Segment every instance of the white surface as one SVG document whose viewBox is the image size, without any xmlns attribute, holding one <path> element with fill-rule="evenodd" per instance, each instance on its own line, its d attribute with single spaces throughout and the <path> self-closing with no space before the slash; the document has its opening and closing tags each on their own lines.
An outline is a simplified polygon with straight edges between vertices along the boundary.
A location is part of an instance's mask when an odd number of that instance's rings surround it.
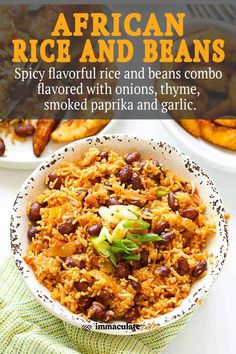
<svg viewBox="0 0 236 354">
<path fill-rule="evenodd" d="M 163 126 L 160 122 L 152 120 L 139 121 L 135 120 L 131 121 L 119 121 L 113 128 L 115 133 L 130 133 L 165 140 L 171 144 L 175 145 L 192 157 L 195 161 L 199 163 L 213 179 L 221 193 L 226 207 L 231 215 L 229 239 L 230 237 L 230 247 L 226 263 L 222 272 L 217 282 L 214 286 L 208 299 L 182 332 L 174 340 L 169 346 L 164 354 L 197 354 L 201 353 L 208 354 L 235 354 L 235 324 L 236 310 L 235 304 L 236 282 L 236 260 L 234 252 L 236 248 L 236 238 L 234 234 L 236 229 L 236 221 L 234 217 L 236 213 L 236 195 L 235 174 L 215 169 L 204 160 L 194 155 L 189 151 L 182 147 L 180 142 L 176 140 L 165 131 Z M 0 178 L 1 182 L 0 189 L 1 203 L 0 201 L 1 235 L 0 260 L 1 264 L 6 256 L 10 255 L 9 238 L 9 223 L 12 204 L 19 188 L 25 178 L 29 175 L 30 171 L 21 171 L 0 169 Z"/>
</svg>

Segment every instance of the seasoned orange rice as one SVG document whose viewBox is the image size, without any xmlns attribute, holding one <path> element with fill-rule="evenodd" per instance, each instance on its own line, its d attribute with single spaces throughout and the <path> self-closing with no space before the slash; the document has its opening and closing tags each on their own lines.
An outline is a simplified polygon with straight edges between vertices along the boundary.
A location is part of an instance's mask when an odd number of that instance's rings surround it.
<svg viewBox="0 0 236 354">
<path fill-rule="evenodd" d="M 45 179 L 45 190 L 28 206 L 29 224 L 28 235 L 30 242 L 24 259 L 32 268 L 39 282 L 49 289 L 53 298 L 73 312 L 95 320 L 106 322 L 116 319 L 122 319 L 128 322 L 137 322 L 144 319 L 154 318 L 171 311 L 187 297 L 194 282 L 206 274 L 208 255 L 206 249 L 207 242 L 215 234 L 215 227 L 205 216 L 205 207 L 201 202 L 197 190 L 191 181 L 185 181 L 154 160 L 141 157 L 138 152 L 132 152 L 123 157 L 113 151 L 100 151 L 96 148 L 90 148 L 79 161 L 64 162 Z"/>
</svg>

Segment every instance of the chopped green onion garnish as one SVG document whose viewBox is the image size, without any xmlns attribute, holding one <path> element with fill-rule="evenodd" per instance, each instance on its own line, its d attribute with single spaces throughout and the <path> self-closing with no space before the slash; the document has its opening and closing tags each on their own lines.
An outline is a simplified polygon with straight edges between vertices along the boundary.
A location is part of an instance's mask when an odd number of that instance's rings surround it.
<svg viewBox="0 0 236 354">
<path fill-rule="evenodd" d="M 130 240 L 126 239 L 122 240 L 114 240 L 112 244 L 113 248 L 119 249 L 118 253 L 119 252 L 130 253 L 130 252 L 138 249 L 139 248 L 135 243 Z"/>
<path fill-rule="evenodd" d="M 129 211 L 138 217 L 140 212 L 140 208 L 134 205 L 128 205 L 128 211 Z"/>
<path fill-rule="evenodd" d="M 110 250 L 115 254 L 118 253 L 127 252 L 123 250 L 125 249 L 118 247 L 110 246 Z"/>
<path fill-rule="evenodd" d="M 140 242 L 144 242 L 157 241 L 161 241 L 162 239 L 159 235 L 152 233 L 148 233 L 146 234 L 142 234 L 144 235 L 138 234 L 131 234 L 127 237 L 133 241 Z"/>
<path fill-rule="evenodd" d="M 108 256 L 112 264 L 115 265 L 117 264 L 115 255 L 114 254 L 110 246 L 108 249 Z"/>
<path fill-rule="evenodd" d="M 140 258 L 140 254 L 123 254 L 122 257 L 122 259 L 129 260 L 139 260 Z"/>
<path fill-rule="evenodd" d="M 91 238 L 91 242 L 94 248 L 102 255 L 106 257 L 110 256 L 109 255 L 108 250 L 109 245 L 108 242 L 103 240 L 102 238 L 98 237 L 93 237 L 95 238 Z"/>
<path fill-rule="evenodd" d="M 123 227 L 129 230 L 133 231 L 144 230 L 149 228 L 150 226 L 150 224 L 142 220 L 128 220 L 124 222 Z"/>
<path fill-rule="evenodd" d="M 169 194 L 169 189 L 165 187 L 159 186 L 158 185 L 156 192 L 156 197 L 159 198 L 160 198 Z"/>
</svg>

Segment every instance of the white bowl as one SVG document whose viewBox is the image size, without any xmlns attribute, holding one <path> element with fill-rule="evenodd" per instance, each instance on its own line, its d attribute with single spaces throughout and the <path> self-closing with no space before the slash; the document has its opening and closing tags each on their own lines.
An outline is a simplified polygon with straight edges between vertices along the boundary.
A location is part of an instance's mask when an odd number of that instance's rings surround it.
<svg viewBox="0 0 236 354">
<path fill-rule="evenodd" d="M 37 168 L 28 178 L 21 188 L 16 198 L 13 209 L 11 224 L 11 248 L 16 264 L 22 275 L 26 285 L 38 302 L 50 312 L 61 319 L 73 325 L 81 327 L 85 327 L 97 331 L 96 326 L 97 322 L 90 320 L 86 320 L 80 316 L 72 313 L 65 307 L 58 302 L 52 299 L 49 291 L 38 282 L 30 266 L 26 264 L 23 258 L 28 246 L 27 232 L 28 218 L 26 214 L 26 208 L 29 202 L 32 202 L 45 188 L 44 180 L 51 170 L 56 168 L 63 161 L 69 161 L 79 159 L 82 154 L 91 146 L 95 146 L 102 149 L 110 149 L 122 154 L 135 150 L 139 151 L 143 157 L 148 157 L 156 159 L 165 166 L 178 175 L 185 179 L 193 181 L 199 190 L 200 196 L 203 202 L 207 207 L 207 215 L 209 219 L 214 221 L 216 225 L 216 235 L 208 244 L 209 253 L 212 254 L 212 262 L 209 266 L 207 275 L 201 279 L 196 281 L 192 288 L 189 296 L 183 301 L 182 305 L 176 308 L 170 313 L 140 323 L 146 326 L 134 332 L 130 329 L 118 330 L 97 330 L 104 333 L 123 335 L 146 332 L 150 326 L 151 329 L 168 325 L 181 318 L 197 306 L 205 297 L 210 288 L 215 281 L 220 272 L 226 257 L 228 245 L 227 227 L 227 223 L 225 219 L 225 210 L 216 187 L 212 181 L 200 167 L 187 156 L 168 144 L 163 142 L 126 135 L 107 135 L 89 138 L 78 141 L 64 147 L 52 155 Z"/>
<path fill-rule="evenodd" d="M 168 114 L 162 114 L 160 118 L 163 118 L 162 123 L 172 136 L 173 136 L 190 151 L 202 158 L 216 167 L 220 168 L 221 170 L 225 170 L 236 173 L 236 152 L 220 147 L 214 144 L 209 143 L 201 138 L 196 138 L 186 131 L 172 118 L 171 114 L 167 113 Z M 185 35 L 196 32 L 205 28 L 211 27 L 211 26 L 220 28 L 221 29 L 230 35 L 235 39 L 236 33 L 236 26 L 220 21 L 216 20 L 204 19 L 191 19 L 186 21 L 184 33 Z"/>
</svg>

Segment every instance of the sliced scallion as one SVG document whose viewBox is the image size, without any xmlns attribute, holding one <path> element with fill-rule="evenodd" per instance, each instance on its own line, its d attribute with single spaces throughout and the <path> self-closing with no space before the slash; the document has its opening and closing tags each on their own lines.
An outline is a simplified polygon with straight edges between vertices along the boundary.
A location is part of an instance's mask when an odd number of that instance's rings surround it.
<svg viewBox="0 0 236 354">
<path fill-rule="evenodd" d="M 107 252 L 108 250 L 108 256 L 112 264 L 115 265 L 117 264 L 115 255 L 111 248 L 112 247 L 108 247 Z"/>
<path fill-rule="evenodd" d="M 91 242 L 94 248 L 102 255 L 106 257 L 110 256 L 109 255 L 108 250 L 109 246 L 108 242 L 103 240 L 102 238 L 98 237 L 93 237 L 95 238 L 91 238 Z"/>
<path fill-rule="evenodd" d="M 112 246 L 120 250 L 120 252 L 123 252 L 128 253 L 138 249 L 140 247 L 135 244 L 135 243 L 128 239 L 123 239 L 125 240 L 114 240 L 112 244 Z"/>
<path fill-rule="evenodd" d="M 150 226 L 150 224 L 142 220 L 138 220 L 140 219 L 136 220 L 128 220 L 123 223 L 123 227 L 129 230 L 133 231 L 144 230 L 149 228 Z"/>
<path fill-rule="evenodd" d="M 140 258 L 140 254 L 123 254 L 122 257 L 122 259 L 129 260 L 139 260 Z"/>
<path fill-rule="evenodd" d="M 156 190 L 156 197 L 159 198 L 160 198 L 169 194 L 169 192 L 170 192 L 168 188 L 160 186 L 158 186 Z"/>
<path fill-rule="evenodd" d="M 162 239 L 159 235 L 152 233 L 148 233 L 146 234 L 131 234 L 127 237 L 131 240 L 137 242 L 144 242 L 157 241 L 161 241 Z"/>
</svg>

